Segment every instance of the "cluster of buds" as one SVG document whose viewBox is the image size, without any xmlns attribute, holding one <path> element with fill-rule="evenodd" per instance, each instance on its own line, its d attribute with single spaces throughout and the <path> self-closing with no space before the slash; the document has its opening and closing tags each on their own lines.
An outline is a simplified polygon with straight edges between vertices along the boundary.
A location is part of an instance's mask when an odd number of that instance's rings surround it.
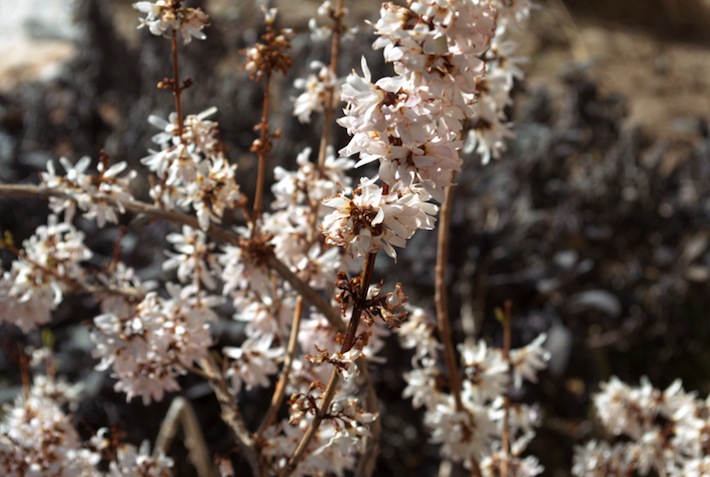
<svg viewBox="0 0 710 477">
<path fill-rule="evenodd" d="M 269 76 L 274 72 L 286 72 L 292 67 L 292 59 L 287 53 L 291 47 L 292 30 L 288 29 L 277 30 L 275 27 L 277 9 L 264 9 L 265 19 L 266 31 L 261 37 L 262 42 L 256 44 L 245 52 L 247 58 L 246 69 L 249 73 L 251 79 L 258 82 L 262 79 Z"/>
</svg>

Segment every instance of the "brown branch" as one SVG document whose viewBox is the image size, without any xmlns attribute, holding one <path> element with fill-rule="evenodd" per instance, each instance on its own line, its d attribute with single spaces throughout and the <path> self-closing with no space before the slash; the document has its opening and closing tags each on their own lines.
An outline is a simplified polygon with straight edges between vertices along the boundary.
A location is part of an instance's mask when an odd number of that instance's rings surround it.
<svg viewBox="0 0 710 477">
<path fill-rule="evenodd" d="M 297 338 L 303 312 L 303 296 L 299 295 L 296 302 L 293 320 L 288 343 L 286 357 L 272 397 L 270 406 L 259 427 L 256 433 L 260 437 L 273 422 L 284 400 L 285 392 L 287 386 L 296 352 L 298 342 Z"/>
<path fill-rule="evenodd" d="M 269 122 L 270 89 L 271 79 L 271 72 L 266 72 L 265 79 L 261 119 L 258 128 L 260 132 L 260 136 L 258 140 L 258 147 L 256 144 L 252 146 L 252 151 L 256 152 L 258 157 L 257 170 L 256 186 L 253 207 L 253 227 L 252 232 L 255 232 L 257 223 L 261 217 L 263 209 L 263 192 L 267 157 L 266 156 L 270 149 Z"/>
<path fill-rule="evenodd" d="M 274 270 L 300 294 L 324 315 L 335 329 L 341 331 L 345 328 L 338 309 L 334 307 L 320 294 L 289 269 L 289 267 L 272 254 L 265 258 L 264 265 Z M 187 225 L 196 229 L 200 229 L 199 223 L 196 217 L 172 210 L 166 210 L 144 202 L 132 200 L 120 202 L 125 210 L 152 218 L 182 225 Z M 5 184 L 0 183 L 0 196 L 42 198 L 57 197 L 73 199 L 71 195 L 63 192 L 33 185 Z M 206 233 L 215 240 L 237 246 L 243 246 L 240 237 L 235 233 L 212 223 Z M 114 205 L 118 203 L 105 199 Z"/>
<path fill-rule="evenodd" d="M 449 388 L 454 399 L 457 411 L 466 411 L 461 398 L 461 386 L 448 310 L 448 297 L 446 279 L 447 262 L 449 246 L 451 214 L 453 203 L 453 185 L 446 188 L 444 201 L 441 206 L 438 229 L 437 256 L 435 271 L 435 299 L 439 334 L 444 350 L 444 355 L 447 371 Z M 479 461 L 475 457 L 471 457 L 470 461 L 471 467 L 471 474 L 475 477 L 482 477 Z"/>
<path fill-rule="evenodd" d="M 303 309 L 303 293 L 298 297 L 287 350 L 287 357 L 273 395 L 271 405 L 257 432 L 261 435 L 272 422 L 283 401 L 286 386 L 295 354 L 297 342 L 297 336 L 300 326 Z M 330 134 L 334 110 L 332 105 L 334 92 L 332 87 L 329 87 L 326 96 L 326 103 L 324 109 L 324 128 L 321 138 L 318 159 L 318 166 L 322 167 L 325 161 L 327 147 L 330 141 Z M 336 24 L 334 28 L 331 46 L 331 60 L 329 68 L 333 74 L 337 76 L 337 65 L 340 47 L 340 34 L 343 11 L 343 0 L 337 0 L 335 11 L 333 16 Z M 309 201 L 310 205 L 309 220 L 310 225 L 307 236 L 307 243 L 312 245 L 316 235 L 318 214 L 320 209 L 320 202 Z M 262 115 L 261 131 L 263 136 L 265 127 L 268 128 L 268 122 L 265 118 L 268 113 L 268 89 L 270 74 L 266 79 L 266 90 L 264 100 L 264 108 Z M 343 327 L 339 312 L 337 317 L 333 316 L 328 318 L 332 326 L 338 331 L 342 331 Z M 263 180 L 262 162 L 260 155 L 257 177 L 257 192 Z M 256 198 L 254 205 L 256 215 L 258 218 Z"/>
<path fill-rule="evenodd" d="M 177 134 L 182 142 L 183 128 L 183 116 L 181 99 L 182 87 L 180 80 L 179 55 L 178 48 L 178 31 L 173 28 L 171 40 L 172 64 L 173 68 L 172 91 L 175 105 L 177 126 Z"/>
<path fill-rule="evenodd" d="M 377 457 L 379 453 L 380 440 L 382 425 L 379 415 L 371 424 L 370 429 L 371 437 L 368 437 L 367 446 L 355 469 L 354 473 L 355 477 L 370 477 L 374 473 Z M 358 364 L 365 382 L 366 392 L 365 401 L 368 412 L 377 412 L 378 406 L 378 399 L 367 368 L 367 364 L 364 358 L 361 358 Z"/>
<path fill-rule="evenodd" d="M 357 336 L 357 331 L 362 313 L 364 309 L 364 305 L 374 269 L 376 257 L 376 252 L 368 254 L 361 270 L 358 294 L 344 338 L 341 349 L 341 354 L 351 350 L 355 343 Z"/>
<path fill-rule="evenodd" d="M 344 0 L 337 0 L 332 15 L 333 21 L 330 58 L 329 71 L 332 76 L 337 79 L 341 37 L 343 26 L 342 22 L 344 15 Z M 323 167 L 325 160 L 327 147 L 330 141 L 334 112 L 333 102 L 334 96 L 334 85 L 331 85 L 327 88 L 324 109 L 324 129 L 320 140 L 318 160 L 318 166 Z"/>
<path fill-rule="evenodd" d="M 291 457 L 279 477 L 287 477 L 291 475 L 303 458 L 308 447 L 326 415 L 334 397 L 336 392 L 339 379 L 339 374 L 338 369 L 334 367 L 325 390 L 322 396 L 321 404 L 313 420 L 299 442 Z"/>
<path fill-rule="evenodd" d="M 511 300 L 506 300 L 502 316 L 504 336 L 503 351 L 504 362 L 508 365 L 507 374 L 508 381 L 503 403 L 504 409 L 502 436 L 502 448 L 501 477 L 508 477 L 510 472 L 509 464 L 511 452 L 510 425 L 510 400 L 511 388 L 513 380 L 513 365 L 510 358 L 511 342 L 512 309 Z"/>
<path fill-rule="evenodd" d="M 230 428 L 235 436 L 240 449 L 252 470 L 252 474 L 257 477 L 267 477 L 267 472 L 258 452 L 255 440 L 249 431 L 238 407 L 234 396 L 230 393 L 222 372 L 213 357 L 209 356 L 200 360 L 200 365 L 205 373 L 209 376 L 208 382 L 212 389 L 220 405 L 221 415 L 222 419 Z"/>
<path fill-rule="evenodd" d="M 299 442 L 292 456 L 279 477 L 287 477 L 291 475 L 303 458 L 312 439 L 326 415 L 335 395 L 339 379 L 339 370 L 335 367 L 332 372 L 328 383 L 323 393 L 321 403 L 315 417 Z M 341 354 L 351 350 L 356 341 L 356 333 L 372 278 L 376 256 L 376 252 L 367 255 L 361 271 L 358 293 L 351 316 L 341 348 Z M 366 366 L 366 361 L 362 358 L 357 361 L 359 366 Z"/>
<path fill-rule="evenodd" d="M 441 206 L 438 229 L 437 258 L 435 270 L 435 297 L 439 335 L 444 348 L 444 355 L 447 371 L 449 388 L 455 400 L 457 410 L 460 411 L 464 409 L 460 394 L 461 385 L 458 373 L 458 369 L 448 311 L 448 299 L 446 279 L 447 260 L 449 245 L 451 212 L 453 200 L 453 187 L 447 187 L 445 191 L 445 199 Z"/>
<path fill-rule="evenodd" d="M 190 459 L 199 477 L 215 477 L 217 474 L 212 463 L 207 445 L 197 417 L 191 403 L 183 397 L 179 396 L 174 398 L 160 428 L 153 452 L 153 456 L 157 457 L 161 452 L 167 456 L 174 439 L 181 426 L 184 430 L 184 444 Z"/>
</svg>

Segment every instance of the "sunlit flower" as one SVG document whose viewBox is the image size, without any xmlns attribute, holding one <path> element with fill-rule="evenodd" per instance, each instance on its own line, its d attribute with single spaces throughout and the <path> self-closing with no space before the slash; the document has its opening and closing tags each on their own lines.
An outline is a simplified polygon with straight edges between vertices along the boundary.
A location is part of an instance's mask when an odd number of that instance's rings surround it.
<svg viewBox="0 0 710 477">
<path fill-rule="evenodd" d="M 203 39 L 207 38 L 202 30 L 209 25 L 209 16 L 199 8 L 182 7 L 179 2 L 168 0 L 158 0 L 154 1 L 142 1 L 134 3 L 132 7 L 140 12 L 146 14 L 145 18 L 140 19 L 139 29 L 146 25 L 152 34 L 158 36 L 168 36 L 173 31 L 179 32 L 182 36 L 184 44 L 188 44 L 192 38 Z"/>
</svg>

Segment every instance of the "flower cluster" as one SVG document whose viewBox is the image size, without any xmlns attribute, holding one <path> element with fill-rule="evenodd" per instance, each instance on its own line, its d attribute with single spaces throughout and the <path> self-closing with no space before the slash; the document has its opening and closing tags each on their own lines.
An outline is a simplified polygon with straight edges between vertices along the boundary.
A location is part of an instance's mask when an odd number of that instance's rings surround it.
<svg viewBox="0 0 710 477">
<path fill-rule="evenodd" d="M 539 371 L 545 368 L 550 355 L 543 346 L 546 336 L 541 335 L 527 346 L 510 351 L 507 360 L 502 349 L 490 348 L 483 342 L 459 345 L 464 377 L 459 399 L 436 384 L 440 373 L 436 365 L 440 346 L 433 334 L 435 328 L 422 310 L 415 310 L 410 321 L 399 330 L 400 342 L 404 348 L 414 349 L 413 370 L 404 375 L 407 385 L 402 396 L 412 399 L 413 407 L 425 407 L 424 423 L 431 429 L 433 442 L 441 444 L 441 454 L 471 467 L 474 462 L 480 462 L 480 469 L 486 477 L 500 475 L 500 466 L 504 460 L 513 476 L 531 476 L 541 474 L 542 468 L 534 457 L 521 457 L 534 434 L 534 427 L 538 420 L 535 408 L 519 403 L 506 407 L 503 398 L 510 386 L 520 388 L 523 378 L 534 382 Z M 501 448 L 501 438 L 504 426 L 508 427 L 511 440 L 510 454 L 506 455 Z"/>
<path fill-rule="evenodd" d="M 37 326 L 50 321 L 52 311 L 62 302 L 64 293 L 75 287 L 85 275 L 80 263 L 91 258 L 91 252 L 84 244 L 84 234 L 66 222 L 60 222 L 57 216 L 49 215 L 48 224 L 38 227 L 34 235 L 24 241 L 22 250 L 15 250 L 19 257 L 12 264 L 11 269 L 3 273 L 0 279 L 0 322 L 6 321 L 15 324 L 26 332 Z M 14 248 L 11 244 L 5 243 L 6 248 Z"/>
<path fill-rule="evenodd" d="M 294 85 L 297 88 L 306 90 L 294 100 L 294 109 L 293 114 L 298 117 L 300 123 L 309 123 L 312 112 L 322 113 L 325 107 L 333 108 L 337 105 L 340 94 L 340 87 L 338 79 L 330 69 L 320 61 L 315 61 L 309 66 L 318 73 L 309 75 L 306 79 L 300 78 L 295 80 Z"/>
<path fill-rule="evenodd" d="M 141 1 L 133 4 L 134 8 L 147 15 L 141 20 L 139 28 L 147 26 L 152 34 L 158 36 L 168 36 L 174 32 L 179 32 L 182 36 L 184 45 L 190 43 L 192 38 L 205 39 L 206 37 L 202 30 L 209 24 L 209 16 L 199 8 L 183 7 L 182 0 L 156 0 L 155 2 L 147 1 Z"/>
<path fill-rule="evenodd" d="M 342 262 L 337 250 L 327 247 L 319 240 L 314 239 L 317 224 L 322 220 L 326 212 L 322 204 L 324 199 L 333 195 L 339 190 L 350 190 L 351 180 L 346 174 L 355 165 L 353 160 L 335 156 L 331 148 L 327 150 L 322 166 L 310 160 L 311 151 L 308 147 L 296 157 L 297 169 L 293 172 L 277 166 L 274 171 L 275 181 L 271 189 L 276 199 L 272 205 L 272 212 L 264 217 L 263 230 L 273 235 L 272 243 L 276 256 L 287 264 L 312 286 L 317 289 L 324 289 L 333 279 Z"/>
<path fill-rule="evenodd" d="M 114 442 L 107 438 L 108 429 L 102 428 L 87 442 L 82 442 L 68 415 L 61 408 L 77 397 L 64 382 L 42 375 L 37 375 L 25 395 L 18 397 L 12 405 L 5 408 L 0 423 L 0 471 L 5 476 L 90 477 L 166 477 L 174 463 L 162 453 L 151 457 L 146 441 L 140 450 L 129 444 L 120 444 L 113 449 Z M 102 471 L 107 457 L 109 472 Z"/>
<path fill-rule="evenodd" d="M 118 379 L 115 389 L 126 393 L 128 401 L 134 396 L 140 396 L 145 404 L 155 400 L 162 400 L 164 393 L 180 389 L 175 377 L 186 372 L 185 367 L 195 364 L 206 355 L 213 341 L 208 325 L 216 320 L 216 316 L 210 307 L 221 302 L 218 298 L 206 296 L 193 286 L 180 287 L 174 284 L 166 284 L 170 297 L 166 299 L 153 292 L 148 293 L 142 301 L 134 307 L 106 311 L 94 319 L 95 329 L 90 336 L 96 345 L 95 356 L 101 359 L 96 369 L 113 368 L 113 376 Z"/>
<path fill-rule="evenodd" d="M 73 166 L 65 157 L 58 160 L 67 173 L 62 176 L 58 176 L 53 161 L 47 162 L 47 172 L 41 174 L 41 183 L 48 189 L 62 193 L 64 197 L 50 197 L 50 207 L 56 215 L 64 212 L 64 218 L 66 222 L 72 222 L 77 206 L 82 211 L 85 218 L 96 220 L 98 227 L 104 227 L 107 222 L 116 224 L 118 220 L 116 212 L 125 213 L 123 204 L 133 199 L 130 189 L 130 184 L 137 174 L 134 170 L 122 177 L 118 177 L 125 171 L 127 164 L 123 161 L 107 167 L 108 157 L 103 153 L 97 166 L 98 174 L 94 175 L 86 173 L 91 161 L 90 157 L 83 157 Z"/>
<path fill-rule="evenodd" d="M 164 455 L 162 452 L 156 456 L 151 453 L 148 441 L 144 441 L 139 448 L 129 444 L 122 443 L 113 451 L 116 458 L 109 463 L 110 477 L 166 477 L 172 475 L 172 470 L 174 463 L 172 459 Z M 94 441 L 98 441 L 105 447 L 107 441 L 101 437 L 106 434 L 107 428 L 101 428 Z"/>
<path fill-rule="evenodd" d="M 150 116 L 149 121 L 162 131 L 151 138 L 161 148 L 140 160 L 161 180 L 151 190 L 151 196 L 167 208 L 194 209 L 202 229 L 207 231 L 210 223 L 220 223 L 225 209 L 238 206 L 243 199 L 235 179 L 236 165 L 230 165 L 225 155 L 221 143 L 217 140 L 218 124 L 206 118 L 216 113 L 216 108 L 211 108 L 197 115 L 188 115 L 179 125 L 177 113 L 172 113 L 167 121 L 156 116 Z"/>
<path fill-rule="evenodd" d="M 422 194 L 410 189 L 401 193 L 384 194 L 382 188 L 375 184 L 364 182 L 353 193 L 353 198 L 340 194 L 323 202 L 326 206 L 336 209 L 323 220 L 323 227 L 328 233 L 326 243 L 347 249 L 353 256 L 360 257 L 383 249 L 393 258 L 397 258 L 394 246 L 405 247 L 407 241 L 420 228 L 431 230 L 434 226 L 434 217 L 438 207 L 422 200 Z"/>
<path fill-rule="evenodd" d="M 328 19 L 333 21 L 334 25 L 323 25 L 319 24 L 319 20 L 315 18 L 311 18 L 308 24 L 311 35 L 311 39 L 315 42 L 322 41 L 331 38 L 333 31 L 339 31 L 342 38 L 347 40 L 352 39 L 358 31 L 358 26 L 348 27 L 344 24 L 350 13 L 348 8 L 344 7 L 338 11 L 331 0 L 324 0 L 317 9 L 317 13 L 321 20 Z"/>
<path fill-rule="evenodd" d="M 384 50 L 385 60 L 393 64 L 396 76 L 382 78 L 374 83 L 364 58 L 362 64 L 363 77 L 352 73 L 342 87 L 342 98 L 347 104 L 344 117 L 338 121 L 353 137 L 341 153 L 345 155 L 359 154 L 358 166 L 379 160 L 379 178 L 364 180 L 351 198 L 341 193 L 325 203 L 336 210 L 324 221 L 323 227 L 328 241 L 344 248 L 355 257 L 384 249 L 392 258 L 397 257 L 393 247 L 403 247 L 417 229 L 432 229 L 437 207 L 427 202 L 431 199 L 442 200 L 444 188 L 454 183 L 454 174 L 461 166 L 459 137 L 468 118 L 474 118 L 476 79 L 485 75 L 483 56 L 495 31 L 495 11 L 489 3 L 455 2 L 410 2 L 408 8 L 385 2 L 382 6 L 380 18 L 374 26 L 379 36 L 373 46 Z"/>
<path fill-rule="evenodd" d="M 511 94 L 515 80 L 521 80 L 524 75 L 520 65 L 526 61 L 525 57 L 515 56 L 519 45 L 512 38 L 515 32 L 525 26 L 533 4 L 528 0 L 495 0 L 491 2 L 495 7 L 497 14 L 497 26 L 489 48 L 484 56 L 486 76 L 475 80 L 475 102 L 471 106 L 476 116 L 466 136 L 464 152 L 476 151 L 485 163 L 493 157 L 497 159 L 505 148 L 505 140 L 512 136 L 509 120 L 504 110 L 512 103 Z"/>
<path fill-rule="evenodd" d="M 648 475 L 651 470 L 668 477 L 701 476 L 710 474 L 710 402 L 706 399 L 700 399 L 693 393 L 688 393 L 683 390 L 680 380 L 676 380 L 664 391 L 654 388 L 647 379 L 643 379 L 639 387 L 631 387 L 613 376 L 594 398 L 594 405 L 605 430 L 615 436 L 623 436 L 628 439 L 612 444 L 603 441 L 591 441 L 584 446 L 576 449 L 572 475 L 589 477 L 613 475 L 629 475 L 636 472 L 641 475 Z"/>
<path fill-rule="evenodd" d="M 0 470 L 4 476 L 35 475 L 62 476 L 66 475 L 87 476 L 97 475 L 94 467 L 101 459 L 100 455 L 83 446 L 78 434 L 71 423 L 70 417 L 63 413 L 60 406 L 66 402 L 66 388 L 44 376 L 37 376 L 26 397 L 18 397 L 13 405 L 6 409 L 0 422 Z"/>
</svg>

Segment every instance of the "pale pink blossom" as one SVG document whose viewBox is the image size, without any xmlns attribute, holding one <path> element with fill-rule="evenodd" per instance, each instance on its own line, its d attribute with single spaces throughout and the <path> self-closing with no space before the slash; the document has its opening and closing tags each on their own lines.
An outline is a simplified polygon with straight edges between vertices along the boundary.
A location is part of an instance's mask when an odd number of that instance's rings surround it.
<svg viewBox="0 0 710 477">
<path fill-rule="evenodd" d="M 144 403 L 162 400 L 165 393 L 180 390 L 176 377 L 186 372 L 183 366 L 196 364 L 207 352 L 212 343 L 209 327 L 217 318 L 211 308 L 222 301 L 198 291 L 194 286 L 181 287 L 174 284 L 168 284 L 167 289 L 171 297 L 163 298 L 151 291 L 132 310 L 123 308 L 124 314 L 118 314 L 114 311 L 99 315 L 94 319 L 95 329 L 90 336 L 96 344 L 94 356 L 102 358 L 96 369 L 113 369 L 112 375 L 118 379 L 115 389 L 126 393 L 128 401 L 135 396 L 141 396 Z"/>
</svg>

